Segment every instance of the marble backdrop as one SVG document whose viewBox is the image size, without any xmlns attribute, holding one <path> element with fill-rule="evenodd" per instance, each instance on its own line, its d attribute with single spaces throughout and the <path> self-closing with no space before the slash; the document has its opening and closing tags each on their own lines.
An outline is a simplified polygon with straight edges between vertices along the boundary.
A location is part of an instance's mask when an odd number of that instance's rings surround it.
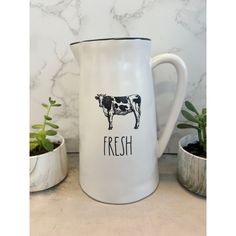
<svg viewBox="0 0 236 236">
<path fill-rule="evenodd" d="M 95 38 L 136 36 L 141 37 L 147 37 L 152 39 L 152 56 L 166 52 L 176 53 L 186 62 L 189 72 L 189 79 L 186 97 L 195 103 L 199 109 L 206 104 L 206 58 L 205 54 L 206 48 L 206 0 L 98 0 L 31 0 L 30 7 L 30 33 L 31 41 L 30 50 L 31 54 L 30 103 L 31 124 L 40 121 L 44 111 L 40 104 L 46 101 L 50 95 L 64 105 L 55 111 L 55 121 L 60 127 L 61 133 L 66 139 L 68 151 L 73 152 L 79 151 L 78 120 L 79 115 L 78 98 L 78 83 L 80 72 L 69 48 L 71 42 Z M 158 115 L 158 131 L 162 131 L 169 113 L 173 99 L 176 82 L 176 73 L 170 65 L 162 65 L 153 72 L 155 79 L 156 98 Z M 178 139 L 187 133 L 195 131 L 186 131 L 175 129 L 168 146 L 166 152 L 176 153 Z M 180 114 L 179 120 L 183 119 Z"/>
</svg>

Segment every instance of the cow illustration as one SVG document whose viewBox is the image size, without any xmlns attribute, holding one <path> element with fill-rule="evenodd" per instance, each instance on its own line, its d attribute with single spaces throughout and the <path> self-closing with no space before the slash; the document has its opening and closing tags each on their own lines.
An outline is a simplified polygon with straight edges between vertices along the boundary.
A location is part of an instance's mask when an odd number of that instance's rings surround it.
<svg viewBox="0 0 236 236">
<path fill-rule="evenodd" d="M 113 116 L 116 115 L 125 115 L 129 113 L 133 112 L 135 117 L 135 124 L 134 129 L 138 129 L 140 124 L 141 108 L 141 97 L 137 94 L 132 95 L 128 96 L 108 96 L 105 94 L 96 94 L 95 99 L 99 101 L 99 105 L 103 110 L 104 114 L 108 119 L 109 124 L 109 128 L 107 129 L 111 130 L 113 127 Z"/>
</svg>

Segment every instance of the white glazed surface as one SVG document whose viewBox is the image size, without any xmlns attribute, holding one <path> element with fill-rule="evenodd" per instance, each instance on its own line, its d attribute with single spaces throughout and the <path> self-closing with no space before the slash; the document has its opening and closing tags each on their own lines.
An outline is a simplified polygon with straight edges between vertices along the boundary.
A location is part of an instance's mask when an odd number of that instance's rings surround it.
<svg viewBox="0 0 236 236">
<path fill-rule="evenodd" d="M 114 39 L 94 41 L 73 44 L 71 48 L 79 64 L 80 69 L 79 92 L 79 102 L 80 114 L 79 125 L 80 147 L 80 184 L 84 191 L 97 200 L 105 202 L 121 204 L 136 201 L 152 193 L 157 187 L 159 180 L 157 156 L 160 156 L 164 150 L 178 115 L 184 96 L 186 84 L 186 69 L 184 63 L 179 57 L 170 54 L 160 55 L 156 57 L 157 65 L 165 62 L 174 64 L 176 66 L 180 85 L 177 89 L 176 105 L 174 107 L 171 118 L 167 123 L 167 128 L 164 133 L 161 145 L 157 143 L 155 98 L 150 62 L 150 51 L 151 41 L 144 39 L 134 39 Z M 94 98 L 98 94 L 105 94 L 113 99 L 110 108 L 113 115 L 116 106 L 120 107 L 122 103 L 115 103 L 117 96 L 127 96 L 131 95 L 136 96 L 140 96 L 141 100 L 140 106 L 141 110 L 140 125 L 138 129 L 134 129 L 135 119 L 133 112 L 125 115 L 114 115 L 113 120 L 113 128 L 108 131 L 108 121 L 104 114 L 105 105 L 104 104 L 99 107 L 100 102 Z M 104 154 L 104 147 L 107 153 L 108 141 L 104 142 L 106 136 L 113 139 L 112 146 L 117 148 L 113 138 L 117 137 L 118 143 L 117 147 L 118 149 L 117 153 L 122 152 L 119 141 L 122 137 L 132 138 L 132 151 L 125 155 L 113 155 Z M 133 101 L 127 98 L 123 105 L 129 104 L 128 101 Z"/>
<path fill-rule="evenodd" d="M 69 48 L 71 42 L 94 38 L 140 36 L 152 38 L 151 56 L 167 52 L 177 54 L 186 62 L 189 72 L 189 79 L 186 98 L 191 100 L 199 109 L 205 105 L 205 87 L 206 77 L 205 54 L 206 25 L 205 16 L 205 0 L 135 0 L 125 1 L 119 0 L 115 1 L 107 0 L 100 1 L 84 0 L 57 0 L 53 1 L 31 0 L 30 8 L 31 64 L 31 92 L 30 96 L 31 124 L 37 123 L 45 110 L 38 108 L 47 96 L 55 97 L 63 106 L 55 113 L 55 119 L 61 128 L 62 134 L 66 139 L 68 151 L 79 151 L 79 140 L 78 119 L 79 115 L 78 98 L 79 94 L 78 79 L 80 71 Z M 155 77 L 156 100 L 158 113 L 158 131 L 162 131 L 168 117 L 173 99 L 176 86 L 176 74 L 171 65 L 163 65 L 154 71 Z M 178 140 L 183 134 L 183 130 L 175 129 L 165 152 L 177 152 Z"/>
<path fill-rule="evenodd" d="M 183 149 L 183 147 L 188 145 L 189 143 L 193 143 L 197 140 L 197 136 L 193 135 L 188 135 L 184 137 L 179 141 L 178 162 L 178 179 L 181 184 L 186 188 L 189 190 L 202 196 L 206 196 L 206 159 L 192 154 Z"/>
<path fill-rule="evenodd" d="M 31 156 L 30 159 L 30 192 L 32 192 L 44 190 L 49 188 L 57 184 L 63 180 L 66 176 L 68 171 L 67 156 L 65 144 L 64 140 L 62 136 L 58 135 L 54 137 L 50 137 L 50 140 L 56 142 L 60 141 L 61 145 L 52 151 L 47 153 L 36 156 Z"/>
</svg>

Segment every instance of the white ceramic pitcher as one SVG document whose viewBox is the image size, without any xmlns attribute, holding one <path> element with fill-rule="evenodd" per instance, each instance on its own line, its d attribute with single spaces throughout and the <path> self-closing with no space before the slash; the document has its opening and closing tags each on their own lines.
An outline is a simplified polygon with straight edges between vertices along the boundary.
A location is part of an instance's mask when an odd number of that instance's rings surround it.
<svg viewBox="0 0 236 236">
<path fill-rule="evenodd" d="M 151 194 L 157 187 L 159 182 L 158 159 L 163 153 L 172 132 L 184 99 L 187 80 L 187 72 L 185 64 L 178 56 L 171 54 L 164 54 L 156 56 L 150 60 L 151 39 L 146 38 L 109 38 L 105 39 L 98 39 L 72 43 L 71 48 L 80 68 L 79 91 L 79 126 L 80 148 L 80 184 L 83 190 L 90 196 L 99 201 L 118 204 L 129 203 L 142 199 Z M 152 69 L 163 63 L 170 63 L 175 67 L 178 77 L 176 93 L 172 109 L 161 137 L 157 139 L 155 96 L 152 75 Z"/>
</svg>

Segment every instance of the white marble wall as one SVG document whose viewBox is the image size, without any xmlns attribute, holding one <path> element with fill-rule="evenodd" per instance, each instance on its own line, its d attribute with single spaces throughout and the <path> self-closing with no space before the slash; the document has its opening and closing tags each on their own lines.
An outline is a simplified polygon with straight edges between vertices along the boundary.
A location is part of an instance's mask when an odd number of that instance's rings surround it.
<svg viewBox="0 0 236 236">
<path fill-rule="evenodd" d="M 152 39 L 152 56 L 165 52 L 172 52 L 183 58 L 188 66 L 189 74 L 189 82 L 186 97 L 195 103 L 199 107 L 205 106 L 206 98 L 205 94 L 206 86 L 206 60 L 205 56 L 206 46 L 205 0 L 81 0 L 31 0 L 30 6 L 31 12 L 31 63 L 30 96 L 31 124 L 40 121 L 43 111 L 40 104 L 52 96 L 62 103 L 63 107 L 56 111 L 55 120 L 60 125 L 61 133 L 67 140 L 67 151 L 78 151 L 78 114 L 79 110 L 78 103 L 78 89 L 79 69 L 69 49 L 69 42 L 95 38 L 113 37 L 136 36 L 148 37 Z M 175 70 L 170 65 L 164 65 L 155 70 L 154 74 L 156 78 L 155 83 L 157 92 L 158 122 L 160 131 L 163 128 L 171 106 L 176 80 Z M 183 131 L 175 129 L 168 146 L 165 152 L 176 152 L 176 144 L 179 138 L 184 135 Z"/>
</svg>

